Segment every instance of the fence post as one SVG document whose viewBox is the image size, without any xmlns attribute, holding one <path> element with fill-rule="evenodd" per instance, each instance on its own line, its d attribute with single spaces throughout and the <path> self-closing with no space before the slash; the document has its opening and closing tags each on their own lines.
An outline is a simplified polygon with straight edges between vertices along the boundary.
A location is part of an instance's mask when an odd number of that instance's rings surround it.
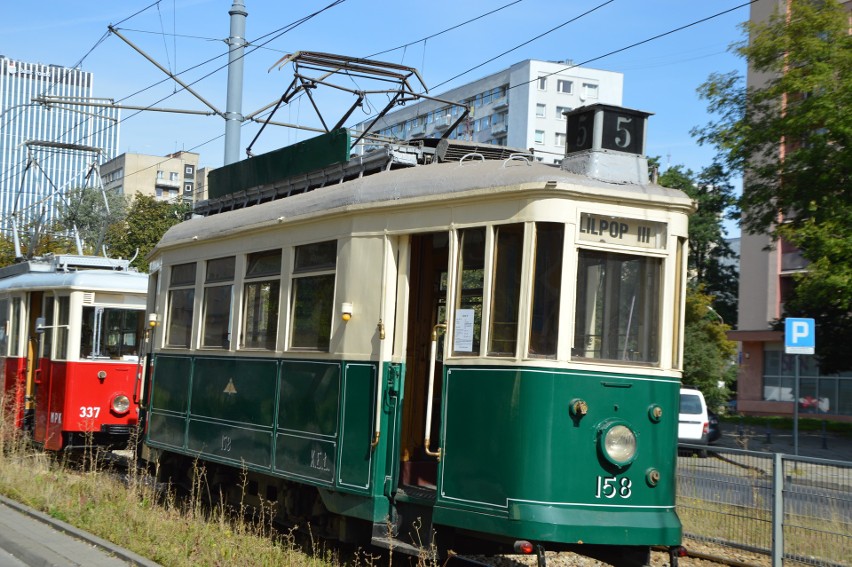
<svg viewBox="0 0 852 567">
<path fill-rule="evenodd" d="M 783 537 L 783 497 L 784 475 L 782 453 L 774 453 L 773 470 L 773 479 L 772 490 L 773 494 L 772 513 L 772 567 L 782 567 L 783 563 L 784 548 Z"/>
</svg>

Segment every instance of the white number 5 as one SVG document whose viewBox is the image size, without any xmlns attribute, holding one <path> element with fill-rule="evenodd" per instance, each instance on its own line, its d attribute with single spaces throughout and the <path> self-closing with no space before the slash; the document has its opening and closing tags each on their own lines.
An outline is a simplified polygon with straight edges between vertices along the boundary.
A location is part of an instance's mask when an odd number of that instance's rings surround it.
<svg viewBox="0 0 852 567">
<path fill-rule="evenodd" d="M 621 148 L 627 148 L 631 143 L 631 135 L 628 127 L 632 121 L 632 117 L 618 116 L 616 124 L 616 131 L 617 135 L 614 140 L 616 145 Z"/>
</svg>

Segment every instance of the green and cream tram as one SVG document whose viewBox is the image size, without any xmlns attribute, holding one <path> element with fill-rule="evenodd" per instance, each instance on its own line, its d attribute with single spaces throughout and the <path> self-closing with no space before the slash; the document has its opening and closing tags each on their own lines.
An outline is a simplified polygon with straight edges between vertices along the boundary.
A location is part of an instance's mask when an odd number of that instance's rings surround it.
<svg viewBox="0 0 852 567">
<path fill-rule="evenodd" d="M 605 127 L 559 167 L 494 148 L 474 148 L 458 142 L 419 146 L 418 166 L 388 147 L 310 172 L 260 183 L 203 204 L 205 214 L 172 227 L 153 252 L 149 309 L 156 326 L 144 403 L 146 456 L 174 479 L 188 482 L 196 458 L 206 463 L 209 482 L 239 498 L 274 501 L 280 517 L 335 537 L 416 552 L 419 546 L 485 552 L 574 549 L 593 554 L 609 551 L 644 562 L 650 546 L 679 546 L 682 528 L 675 512 L 675 461 L 682 344 L 687 218 L 694 205 L 683 193 L 649 183 L 645 158 L 618 145 L 608 150 Z M 616 121 L 612 134 L 642 139 L 646 113 L 595 105 L 574 114 L 574 129 Z M 342 143 L 348 157 L 348 137 L 338 131 L 310 144 Z M 230 179 L 250 177 L 251 158 Z"/>
</svg>

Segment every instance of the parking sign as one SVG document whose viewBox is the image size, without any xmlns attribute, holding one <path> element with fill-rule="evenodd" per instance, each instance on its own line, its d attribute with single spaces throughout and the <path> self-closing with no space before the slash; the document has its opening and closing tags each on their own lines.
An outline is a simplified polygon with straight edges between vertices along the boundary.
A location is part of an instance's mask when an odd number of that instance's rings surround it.
<svg viewBox="0 0 852 567">
<path fill-rule="evenodd" d="M 815 348 L 815 324 L 814 319 L 808 318 L 787 318 L 785 321 L 785 354 L 806 354 L 810 355 L 814 354 Z"/>
</svg>

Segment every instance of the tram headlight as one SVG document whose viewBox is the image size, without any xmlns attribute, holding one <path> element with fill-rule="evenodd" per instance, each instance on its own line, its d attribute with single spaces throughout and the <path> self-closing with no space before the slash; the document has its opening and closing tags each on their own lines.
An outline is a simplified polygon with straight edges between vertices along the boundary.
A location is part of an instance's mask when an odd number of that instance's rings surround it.
<svg viewBox="0 0 852 567">
<path fill-rule="evenodd" d="M 120 415 L 126 414 L 130 409 L 130 401 L 127 395 L 116 395 L 112 400 L 111 405 L 112 411 L 117 414 Z"/>
<path fill-rule="evenodd" d="M 631 428 L 626 424 L 622 422 L 609 422 L 602 426 L 600 432 L 600 446 L 602 454 L 611 463 L 619 467 L 623 467 L 631 463 L 635 458 L 637 451 L 637 437 Z"/>
</svg>

